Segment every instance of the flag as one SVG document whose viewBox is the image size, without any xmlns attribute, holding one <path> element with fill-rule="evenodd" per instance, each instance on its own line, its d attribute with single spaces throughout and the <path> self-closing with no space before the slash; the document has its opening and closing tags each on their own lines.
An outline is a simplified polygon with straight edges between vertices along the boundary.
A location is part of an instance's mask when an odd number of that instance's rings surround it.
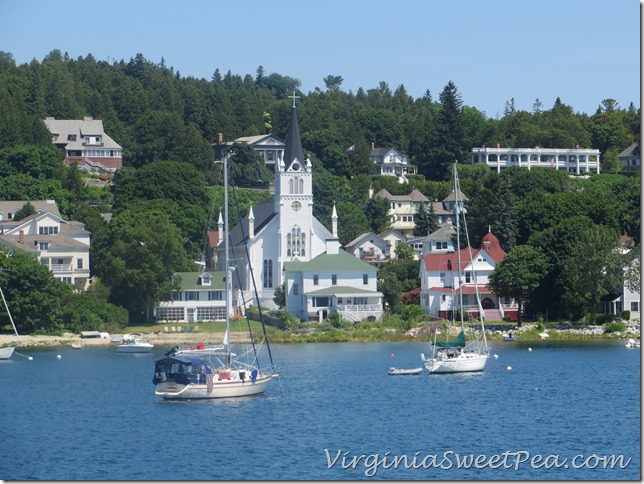
<svg viewBox="0 0 644 484">
<path fill-rule="evenodd" d="M 348 147 L 346 151 L 349 152 L 355 152 L 356 150 L 356 146 L 354 145 L 350 145 L 352 146 Z"/>
</svg>

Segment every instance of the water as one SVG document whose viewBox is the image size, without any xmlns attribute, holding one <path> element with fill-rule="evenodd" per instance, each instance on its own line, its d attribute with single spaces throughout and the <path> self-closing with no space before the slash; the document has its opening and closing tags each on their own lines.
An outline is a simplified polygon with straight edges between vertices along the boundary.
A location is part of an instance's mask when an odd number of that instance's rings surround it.
<svg viewBox="0 0 644 484">
<path fill-rule="evenodd" d="M 152 354 L 118 354 L 111 348 L 21 350 L 34 358 L 33 362 L 18 356 L 0 363 L 0 430 L 0 478 L 10 480 L 288 480 L 397 479 L 476 479 L 601 480 L 640 479 L 640 350 L 626 350 L 621 343 L 566 346 L 535 346 L 532 351 L 512 343 L 498 343 L 484 373 L 462 375 L 388 376 L 388 367 L 412 368 L 420 366 L 420 355 L 428 346 L 417 343 L 342 344 L 273 345 L 273 351 L 283 373 L 263 396 L 240 399 L 189 401 L 164 401 L 154 395 L 153 364 L 168 348 L 156 348 Z M 624 455 L 623 468 L 604 469 L 603 463 L 596 456 Z M 469 455 L 482 456 L 478 468 L 457 461 Z M 529 462 L 538 455 L 550 458 L 539 468 Z"/>
</svg>

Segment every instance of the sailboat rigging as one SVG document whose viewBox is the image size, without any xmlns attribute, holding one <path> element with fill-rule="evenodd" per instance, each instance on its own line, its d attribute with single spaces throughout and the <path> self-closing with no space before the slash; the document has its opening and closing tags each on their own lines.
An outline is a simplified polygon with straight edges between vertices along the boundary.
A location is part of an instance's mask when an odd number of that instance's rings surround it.
<svg viewBox="0 0 644 484">
<path fill-rule="evenodd" d="M 16 337 L 20 342 L 20 337 L 18 332 L 8 305 L 3 291 L 0 286 L 0 294 L 2 298 L 5 309 L 7 313 Z M 0 348 L 0 360 L 10 359 L 14 352 L 17 346 L 8 346 Z"/>
<path fill-rule="evenodd" d="M 458 301 L 460 317 L 460 332 L 455 340 L 438 341 L 436 334 L 431 348 L 431 355 L 427 357 L 421 354 L 424 365 L 430 373 L 442 373 L 475 372 L 483 370 L 489 357 L 489 350 L 485 334 L 484 313 L 480 300 L 476 275 L 465 215 L 461 194 L 456 162 L 453 166 L 453 187 L 455 199 L 455 211 L 457 242 L 458 288 L 454 287 L 458 292 Z M 464 268 L 462 265 L 460 243 L 461 228 L 460 223 L 462 217 L 466 241 L 473 280 L 478 311 L 481 324 L 481 336 L 468 344 L 466 340 L 464 320 L 463 286 L 462 277 Z M 452 296 L 452 301 L 456 300 Z"/>
<path fill-rule="evenodd" d="M 226 331 L 222 347 L 212 351 L 203 357 L 193 354 L 176 354 L 155 362 L 155 373 L 153 381 L 156 387 L 155 394 L 168 399 L 191 399 L 237 397 L 255 395 L 265 392 L 273 377 L 277 376 L 273 368 L 265 373 L 259 366 L 255 344 L 252 344 L 253 358 L 248 364 L 230 350 L 230 320 L 232 292 L 232 271 L 235 269 L 230 267 L 228 216 L 228 160 L 224 157 L 224 222 L 226 234 L 224 240 L 225 262 Z M 216 358 L 216 362 L 205 356 Z M 252 342 L 252 332 L 248 326 Z"/>
</svg>

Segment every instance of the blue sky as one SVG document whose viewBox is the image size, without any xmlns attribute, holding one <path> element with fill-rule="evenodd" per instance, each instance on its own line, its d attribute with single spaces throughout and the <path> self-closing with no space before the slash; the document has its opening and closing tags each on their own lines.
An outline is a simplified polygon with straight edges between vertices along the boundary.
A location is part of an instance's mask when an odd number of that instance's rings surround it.
<svg viewBox="0 0 644 484">
<path fill-rule="evenodd" d="M 575 111 L 593 114 L 603 99 L 614 98 L 625 109 L 631 102 L 640 105 L 640 3 L 635 0 L 359 0 L 112 0 L 108 1 L 82 0 L 0 0 L 0 50 L 11 53 L 18 64 L 41 60 L 55 48 L 75 58 L 91 54 L 98 60 L 128 60 L 140 53 L 151 62 L 159 63 L 162 59 L 182 75 L 210 79 L 215 70 L 254 77 L 260 64 L 267 74 L 275 73 L 300 79 L 303 93 L 325 88 L 323 78 L 330 74 L 343 76 L 343 91 L 377 88 L 382 80 L 393 90 L 403 84 L 409 94 L 418 99 L 428 90 L 436 100 L 448 81 L 454 81 L 465 104 L 479 109 L 492 118 L 502 115 L 506 101 L 514 97 L 516 108 L 530 111 L 536 98 L 549 110 L 558 96 Z"/>
</svg>

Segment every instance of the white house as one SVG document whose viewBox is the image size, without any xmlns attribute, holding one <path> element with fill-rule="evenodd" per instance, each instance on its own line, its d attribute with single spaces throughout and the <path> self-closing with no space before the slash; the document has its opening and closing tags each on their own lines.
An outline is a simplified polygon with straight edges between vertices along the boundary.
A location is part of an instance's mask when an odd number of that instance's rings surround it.
<svg viewBox="0 0 644 484">
<path fill-rule="evenodd" d="M 15 220 L 14 216 L 17 211 L 25 205 L 28 201 L 0 201 L 0 245 L 10 251 L 20 250 L 37 258 L 41 263 L 50 269 L 56 278 L 66 283 L 73 284 L 77 291 L 86 291 L 89 285 L 90 269 L 89 249 L 90 245 L 90 234 L 80 222 L 63 220 L 54 201 L 30 201 L 31 205 L 36 209 L 36 213 L 20 220 Z"/>
<path fill-rule="evenodd" d="M 221 133 L 218 142 L 214 147 L 216 151 L 219 151 L 218 156 L 220 160 L 227 158 L 236 143 L 242 143 L 250 145 L 263 160 L 267 167 L 274 169 L 275 162 L 284 157 L 285 142 L 279 138 L 271 134 L 242 137 L 238 138 L 231 142 L 223 142 Z"/>
<path fill-rule="evenodd" d="M 226 320 L 225 279 L 224 272 L 205 271 L 201 272 L 179 272 L 173 276 L 179 284 L 180 289 L 173 294 L 172 300 L 159 302 L 155 309 L 155 319 L 159 322 L 188 322 L 221 321 Z"/>
<path fill-rule="evenodd" d="M 395 148 L 375 148 L 373 142 L 370 155 L 370 159 L 374 164 L 374 174 L 380 176 L 394 176 L 398 178 L 399 183 L 408 183 L 407 174 L 412 175 L 416 174 L 416 166 L 408 164 L 408 157 Z"/>
<path fill-rule="evenodd" d="M 446 223 L 434 232 L 423 238 L 422 243 L 421 258 L 429 254 L 442 254 L 452 252 L 454 252 L 455 248 L 453 240 L 456 236 L 456 228 L 450 223 Z"/>
<path fill-rule="evenodd" d="M 517 306 L 512 300 L 500 299 L 487 286 L 489 275 L 504 258 L 505 254 L 494 234 L 488 232 L 483 239 L 481 248 L 477 249 L 468 247 L 450 252 L 430 252 L 422 258 L 420 270 L 421 290 L 421 306 L 432 316 L 448 319 L 452 319 L 459 311 L 461 293 L 464 311 L 476 317 L 483 310 L 487 320 L 500 320 L 506 316 L 513 320 L 517 319 Z M 477 290 L 481 301 L 481 309 L 477 303 L 476 296 Z M 460 269 L 461 277 L 459 285 L 459 251 L 461 264 Z"/>
<path fill-rule="evenodd" d="M 382 319 L 383 295 L 377 291 L 377 269 L 372 265 L 359 259 L 340 248 L 339 240 L 336 238 L 327 240 L 327 251 L 306 262 L 291 261 L 285 264 L 284 268 L 286 276 L 286 309 L 304 321 L 313 320 L 320 321 L 337 311 L 343 319 L 356 322 L 365 318 Z"/>
<path fill-rule="evenodd" d="M 641 295 L 639 291 L 634 290 L 623 280 L 621 284 L 611 293 L 603 297 L 601 301 L 601 311 L 605 314 L 612 314 L 619 315 L 622 311 L 626 310 L 630 311 L 630 319 L 639 319 L 641 310 Z M 623 272 L 632 271 L 640 272 L 640 255 L 638 254 L 632 263 L 632 267 L 626 267 Z M 620 250 L 622 254 L 626 254 L 631 250 L 636 250 L 628 247 L 629 238 L 623 237 L 621 241 L 622 245 Z"/>
<path fill-rule="evenodd" d="M 391 256 L 391 247 L 388 241 L 373 232 L 368 232 L 360 235 L 350 242 L 346 247 L 346 251 L 352 254 L 359 259 L 372 263 L 387 262 Z"/>
</svg>

